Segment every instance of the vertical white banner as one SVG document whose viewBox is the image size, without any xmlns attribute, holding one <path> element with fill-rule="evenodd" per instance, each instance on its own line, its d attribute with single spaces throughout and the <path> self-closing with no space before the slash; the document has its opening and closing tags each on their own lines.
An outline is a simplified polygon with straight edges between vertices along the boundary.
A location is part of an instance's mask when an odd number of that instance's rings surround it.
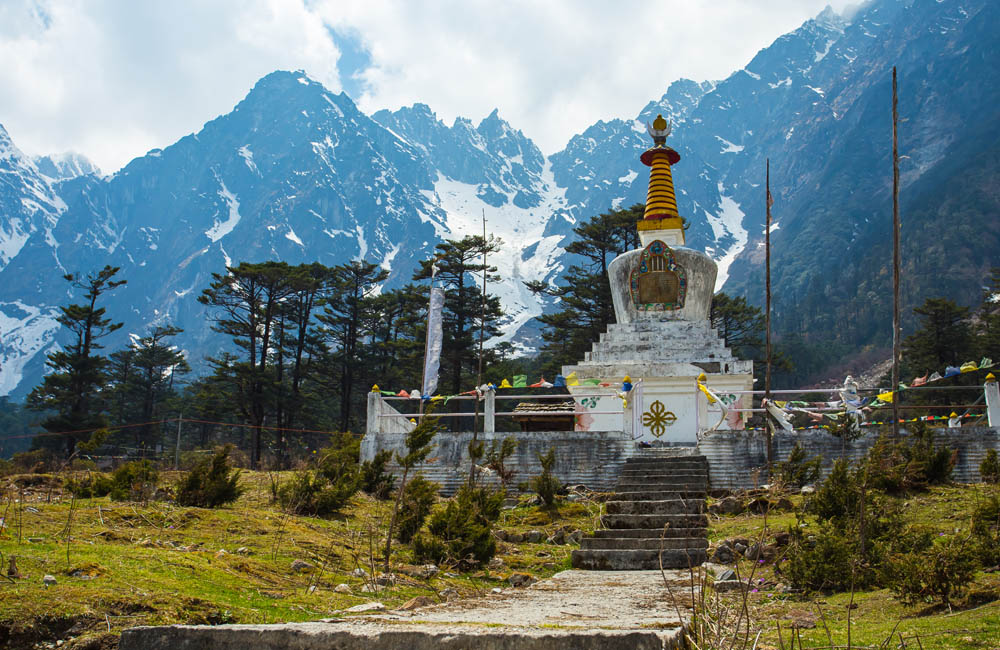
<svg viewBox="0 0 1000 650">
<path fill-rule="evenodd" d="M 436 287 L 431 287 L 428 315 L 426 345 L 422 392 L 424 396 L 432 395 L 437 389 L 439 374 L 440 356 L 443 345 L 442 316 L 445 295 L 443 289 Z"/>
</svg>

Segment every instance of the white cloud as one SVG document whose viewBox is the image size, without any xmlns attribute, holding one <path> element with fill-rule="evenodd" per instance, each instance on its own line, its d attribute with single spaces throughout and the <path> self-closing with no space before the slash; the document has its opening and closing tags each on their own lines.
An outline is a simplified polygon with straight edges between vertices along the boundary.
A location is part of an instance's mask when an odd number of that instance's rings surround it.
<svg viewBox="0 0 1000 650">
<path fill-rule="evenodd" d="M 773 0 L 763 3 L 746 0 L 632 2 L 437 0 L 433 2 L 353 0 L 176 0 L 170 3 L 103 0 L 7 0 L 0 8 L 0 117 L 22 149 L 34 153 L 78 149 L 110 172 L 150 148 L 164 146 L 235 106 L 258 78 L 275 69 L 304 69 L 333 90 L 341 90 L 336 67 L 339 51 L 327 27 L 356 34 L 371 56 L 372 66 L 360 74 L 365 90 L 357 102 L 367 111 L 425 102 L 448 122 L 460 115 L 477 120 L 498 106 L 502 115 L 550 153 L 561 148 L 571 135 L 600 119 L 634 116 L 648 101 L 659 97 L 674 78 L 719 79 L 744 66 L 758 50 L 820 11 L 827 0 Z"/>
<path fill-rule="evenodd" d="M 336 69 L 338 52 L 320 18 L 300 3 L 277 0 L 134 2 L 107 0 L 5 0 L 0 6 L 0 120 L 20 147 L 31 154 L 76 150 L 93 159 L 106 172 L 116 170 L 132 158 L 152 148 L 166 146 L 222 113 L 230 111 L 260 77 L 276 69 L 305 69 L 333 90 L 340 90 Z"/>
</svg>

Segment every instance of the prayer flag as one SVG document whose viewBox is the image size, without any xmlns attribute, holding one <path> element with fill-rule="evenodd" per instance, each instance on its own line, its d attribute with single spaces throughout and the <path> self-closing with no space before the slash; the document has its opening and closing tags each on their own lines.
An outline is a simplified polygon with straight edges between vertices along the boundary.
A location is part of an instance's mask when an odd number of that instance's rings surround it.
<svg viewBox="0 0 1000 650">
<path fill-rule="evenodd" d="M 580 382 L 575 371 L 565 377 L 565 381 L 567 386 L 576 386 L 580 385 Z"/>
<path fill-rule="evenodd" d="M 523 388 L 527 386 L 527 376 L 522 374 L 523 375 L 514 375 L 513 380 L 513 388 Z"/>
<path fill-rule="evenodd" d="M 884 402 L 891 403 L 893 402 L 893 391 L 881 393 L 877 395 L 878 399 Z"/>
<path fill-rule="evenodd" d="M 499 388 L 504 389 L 513 388 L 512 384 L 507 380 L 509 379 L 504 378 L 501 383 L 499 387 Z"/>
<path fill-rule="evenodd" d="M 440 357 L 443 345 L 442 314 L 445 297 L 443 289 L 439 287 L 432 287 L 431 291 L 428 311 L 427 334 L 427 342 L 423 373 L 422 394 L 426 396 L 432 394 L 436 391 L 439 377 Z"/>
</svg>

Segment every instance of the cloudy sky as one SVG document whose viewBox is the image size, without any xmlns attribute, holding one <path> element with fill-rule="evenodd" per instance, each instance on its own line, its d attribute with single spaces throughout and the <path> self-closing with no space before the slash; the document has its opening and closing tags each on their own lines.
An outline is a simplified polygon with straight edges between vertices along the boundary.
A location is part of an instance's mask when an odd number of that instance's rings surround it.
<svg viewBox="0 0 1000 650">
<path fill-rule="evenodd" d="M 367 112 L 425 102 L 448 124 L 458 115 L 480 120 L 496 106 L 504 118 L 533 138 L 547 155 L 561 149 L 569 138 L 599 119 L 633 116 L 677 78 L 719 79 L 744 66 L 758 50 L 822 10 L 828 0 L 660 0 L 655 2 L 590 0 L 187 0 L 0 0 L 0 121 L 20 148 L 31 155 L 76 150 L 93 159 L 105 172 L 114 172 L 134 157 L 200 129 L 205 122 L 232 109 L 259 77 L 277 69 L 302 69 L 334 91 L 345 91 Z M 833 9 L 843 10 L 846 0 L 834 0 Z"/>
</svg>

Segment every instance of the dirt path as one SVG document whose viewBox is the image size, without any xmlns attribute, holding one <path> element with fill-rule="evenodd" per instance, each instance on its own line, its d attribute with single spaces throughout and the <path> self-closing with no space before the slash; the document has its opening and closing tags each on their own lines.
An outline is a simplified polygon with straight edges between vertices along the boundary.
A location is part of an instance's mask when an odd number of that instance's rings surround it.
<svg viewBox="0 0 1000 650">
<path fill-rule="evenodd" d="M 680 647 L 682 624 L 659 571 L 602 572 L 601 571 L 565 571 L 525 589 L 508 589 L 485 597 L 427 607 L 410 612 L 390 612 L 302 624 L 209 626 L 175 626 L 128 629 L 123 635 L 120 650 L 243 650 L 249 647 L 352 650 L 356 648 L 467 649 L 508 650 L 615 649 L 666 650 Z M 670 587 L 680 603 L 689 598 L 687 571 L 667 571 Z M 679 611 L 687 620 L 690 610 L 682 606 Z"/>
</svg>

